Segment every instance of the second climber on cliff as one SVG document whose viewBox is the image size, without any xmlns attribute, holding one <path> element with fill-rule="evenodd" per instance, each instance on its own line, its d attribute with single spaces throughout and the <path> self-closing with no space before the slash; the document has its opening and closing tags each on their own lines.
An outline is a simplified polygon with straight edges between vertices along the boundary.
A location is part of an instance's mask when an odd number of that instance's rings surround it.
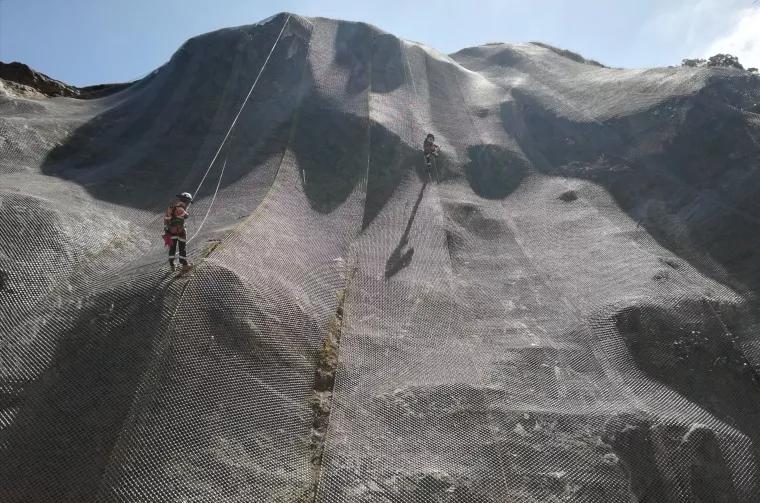
<svg viewBox="0 0 760 503">
<path fill-rule="evenodd" d="M 185 227 L 185 221 L 189 216 L 187 209 L 193 199 L 191 194 L 186 192 L 177 195 L 177 200 L 168 207 L 164 216 L 164 239 L 166 244 L 169 248 L 169 264 L 172 271 L 175 270 L 175 259 L 178 247 L 179 251 L 178 260 L 182 266 L 182 272 L 187 272 L 190 268 L 187 260 L 186 249 L 187 233 Z"/>
<path fill-rule="evenodd" d="M 434 143 L 435 139 L 434 135 L 430 132 L 424 140 L 423 148 L 427 172 L 431 176 L 433 169 L 432 165 L 435 160 L 434 157 L 438 157 L 440 150 L 439 146 Z"/>
</svg>

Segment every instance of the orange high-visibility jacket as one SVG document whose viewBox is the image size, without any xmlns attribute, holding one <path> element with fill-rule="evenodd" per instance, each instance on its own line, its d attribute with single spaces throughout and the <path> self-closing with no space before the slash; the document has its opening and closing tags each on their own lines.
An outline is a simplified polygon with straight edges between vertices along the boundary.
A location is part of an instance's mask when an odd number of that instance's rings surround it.
<svg viewBox="0 0 760 503">
<path fill-rule="evenodd" d="M 189 214 L 186 209 L 185 203 L 179 201 L 168 207 L 164 216 L 164 224 L 168 232 L 173 235 L 178 235 L 184 233 L 184 223 Z"/>
</svg>

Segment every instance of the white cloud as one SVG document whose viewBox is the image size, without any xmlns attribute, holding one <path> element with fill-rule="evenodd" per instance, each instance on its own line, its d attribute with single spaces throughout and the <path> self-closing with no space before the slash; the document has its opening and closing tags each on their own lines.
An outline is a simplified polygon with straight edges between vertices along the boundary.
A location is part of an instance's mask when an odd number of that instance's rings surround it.
<svg viewBox="0 0 760 503">
<path fill-rule="evenodd" d="M 633 45 L 650 59 L 667 64 L 680 63 L 681 59 L 700 57 L 713 42 L 730 33 L 740 20 L 750 0 L 671 0 L 666 2 L 651 2 L 651 11 L 649 19 L 643 24 Z"/>
<path fill-rule="evenodd" d="M 739 17 L 740 9 L 736 7 L 740 0 L 708 0 L 688 1 L 679 0 L 675 2 L 664 3 L 667 7 L 665 11 L 659 14 L 655 21 L 663 38 L 670 39 L 687 48 L 695 48 L 707 43 L 734 25 Z"/>
<path fill-rule="evenodd" d="M 743 11 L 742 15 L 733 28 L 726 34 L 715 40 L 703 54 L 707 57 L 720 53 L 727 53 L 737 56 L 745 68 L 750 67 L 760 67 L 760 7 L 753 7 Z"/>
</svg>

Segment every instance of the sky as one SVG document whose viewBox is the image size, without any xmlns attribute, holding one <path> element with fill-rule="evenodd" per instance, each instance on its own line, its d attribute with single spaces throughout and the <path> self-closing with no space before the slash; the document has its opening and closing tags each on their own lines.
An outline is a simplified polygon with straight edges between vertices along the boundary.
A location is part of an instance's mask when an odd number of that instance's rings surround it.
<svg viewBox="0 0 760 503">
<path fill-rule="evenodd" d="M 518 43 L 539 41 L 574 51 L 613 67 L 635 68 L 676 65 L 684 58 L 705 57 L 720 52 L 736 54 L 745 67 L 760 67 L 760 0 L 519 0 L 428 0 L 424 2 L 409 0 L 293 0 L 271 1 L 245 0 L 0 0 L 0 62 L 20 61 L 54 78 L 79 86 L 110 82 L 130 81 L 144 76 L 167 61 L 185 40 L 193 36 L 220 28 L 253 23 L 283 11 L 305 15 L 364 21 L 403 38 L 423 43 L 446 53 L 490 42 Z"/>
</svg>

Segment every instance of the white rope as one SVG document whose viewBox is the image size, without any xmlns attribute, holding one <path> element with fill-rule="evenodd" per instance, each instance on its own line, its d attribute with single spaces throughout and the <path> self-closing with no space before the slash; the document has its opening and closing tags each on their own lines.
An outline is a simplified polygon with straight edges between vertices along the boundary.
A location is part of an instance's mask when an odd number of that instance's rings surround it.
<svg viewBox="0 0 760 503">
<path fill-rule="evenodd" d="M 198 234 L 202 228 L 206 221 L 210 213 L 219 190 L 222 179 L 227 163 L 227 159 L 225 158 L 216 188 L 211 201 L 203 219 L 197 230 L 195 232 L 188 240 L 188 243 L 194 239 Z"/>
<path fill-rule="evenodd" d="M 230 135 L 243 111 L 267 65 L 274 51 L 282 36 L 291 16 L 288 15 L 277 37 L 258 74 L 241 105 L 228 130 L 218 148 L 193 195 L 196 198 L 199 191 Z M 199 233 L 206 221 L 217 196 L 226 165 L 228 159 L 225 159 L 213 196 L 203 220 L 194 234 L 188 241 L 192 241 Z"/>
<path fill-rule="evenodd" d="M 234 118 L 227 132 L 213 157 L 196 190 L 192 195 L 195 197 L 203 184 L 212 167 L 238 120 L 251 95 L 272 55 L 291 17 L 289 14 L 277 38 L 251 87 L 240 108 L 237 114 Z"/>
</svg>

